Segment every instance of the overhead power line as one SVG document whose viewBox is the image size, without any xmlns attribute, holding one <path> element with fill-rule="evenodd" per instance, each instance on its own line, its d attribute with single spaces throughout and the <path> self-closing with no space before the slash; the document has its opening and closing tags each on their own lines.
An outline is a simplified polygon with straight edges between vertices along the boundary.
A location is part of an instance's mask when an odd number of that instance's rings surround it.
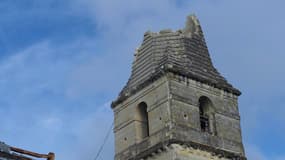
<svg viewBox="0 0 285 160">
<path fill-rule="evenodd" d="M 114 123 L 112 123 L 108 131 L 107 132 L 107 133 L 103 141 L 103 142 L 100 147 L 98 151 L 94 160 L 97 160 L 104 147 L 104 144 L 105 146 L 107 139 L 108 141 L 108 137 L 109 137 L 113 127 Z"/>
</svg>

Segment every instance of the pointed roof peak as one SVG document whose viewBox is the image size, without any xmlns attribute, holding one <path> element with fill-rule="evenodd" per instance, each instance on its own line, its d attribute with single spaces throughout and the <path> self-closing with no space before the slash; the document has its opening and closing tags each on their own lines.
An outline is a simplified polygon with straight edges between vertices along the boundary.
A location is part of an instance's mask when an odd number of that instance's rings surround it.
<svg viewBox="0 0 285 160">
<path fill-rule="evenodd" d="M 197 15 L 192 14 L 194 15 L 191 15 L 187 16 L 187 20 L 186 21 L 185 26 L 182 32 L 184 32 L 182 33 L 188 37 L 190 37 L 194 34 L 199 34 L 201 32 L 201 28 L 200 23 L 197 17 L 195 16 Z"/>
<path fill-rule="evenodd" d="M 241 94 L 239 90 L 235 89 L 217 70 L 212 63 L 210 56 L 199 21 L 195 15 L 189 15 L 187 19 L 185 28 L 174 32 L 170 29 L 162 30 L 156 33 L 151 31 L 146 32 L 142 43 L 135 54 L 135 59 L 133 63 L 131 75 L 126 85 L 121 92 L 117 100 L 111 105 L 114 106 L 124 100 L 131 95 L 153 82 L 154 78 L 155 80 L 169 72 L 185 76 L 189 78 L 215 87 L 237 95 Z"/>
</svg>

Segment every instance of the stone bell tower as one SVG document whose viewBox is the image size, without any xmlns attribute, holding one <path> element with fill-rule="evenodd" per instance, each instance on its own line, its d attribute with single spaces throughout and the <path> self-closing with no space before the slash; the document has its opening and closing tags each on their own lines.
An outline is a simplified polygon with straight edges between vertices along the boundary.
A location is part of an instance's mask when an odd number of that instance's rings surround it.
<svg viewBox="0 0 285 160">
<path fill-rule="evenodd" d="M 122 90 L 116 100 L 111 104 L 114 112 L 115 154 L 115 160 L 209 160 L 213 159 L 218 160 L 246 160 L 241 136 L 240 119 L 238 108 L 238 96 L 242 93 L 234 87 L 221 76 L 212 63 L 199 22 L 195 16 L 188 16 L 185 28 L 177 31 L 163 30 L 158 33 L 146 32 L 142 43 L 135 54 L 135 59 L 133 63 L 131 75 L 126 85 Z"/>
</svg>

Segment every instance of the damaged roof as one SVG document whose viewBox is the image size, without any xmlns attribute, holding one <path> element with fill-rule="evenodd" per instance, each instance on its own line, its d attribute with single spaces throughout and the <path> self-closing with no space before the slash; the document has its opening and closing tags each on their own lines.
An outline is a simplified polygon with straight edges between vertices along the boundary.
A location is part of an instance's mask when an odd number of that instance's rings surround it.
<svg viewBox="0 0 285 160">
<path fill-rule="evenodd" d="M 135 59 L 132 66 L 132 73 L 127 83 L 120 93 L 117 99 L 112 104 L 113 109 L 117 105 L 136 92 L 143 88 L 162 75 L 168 72 L 172 72 L 196 80 L 237 95 L 242 94 L 239 90 L 233 87 L 217 70 L 213 65 L 208 50 L 200 24 L 196 16 L 192 15 L 187 17 L 186 25 L 184 29 L 176 31 L 167 30 L 163 30 L 158 33 L 151 32 L 149 31 L 144 34 L 144 38 L 142 43 L 135 53 Z"/>
</svg>

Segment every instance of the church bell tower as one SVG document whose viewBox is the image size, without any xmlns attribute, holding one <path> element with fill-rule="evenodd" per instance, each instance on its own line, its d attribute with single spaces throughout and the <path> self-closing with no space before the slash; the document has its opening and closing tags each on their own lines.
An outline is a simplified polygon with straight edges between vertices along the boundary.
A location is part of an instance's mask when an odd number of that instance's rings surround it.
<svg viewBox="0 0 285 160">
<path fill-rule="evenodd" d="M 177 31 L 163 30 L 158 33 L 150 32 L 146 32 L 142 43 L 136 52 L 131 75 L 125 87 L 123 88 L 118 97 L 112 104 L 112 108 L 114 112 L 115 154 L 115 160 L 230 160 L 246 160 L 241 136 L 240 119 L 238 108 L 238 97 L 241 93 L 238 89 L 234 88 L 217 70 L 212 64 L 200 24 L 195 16 L 188 16 L 185 28 Z"/>
</svg>

